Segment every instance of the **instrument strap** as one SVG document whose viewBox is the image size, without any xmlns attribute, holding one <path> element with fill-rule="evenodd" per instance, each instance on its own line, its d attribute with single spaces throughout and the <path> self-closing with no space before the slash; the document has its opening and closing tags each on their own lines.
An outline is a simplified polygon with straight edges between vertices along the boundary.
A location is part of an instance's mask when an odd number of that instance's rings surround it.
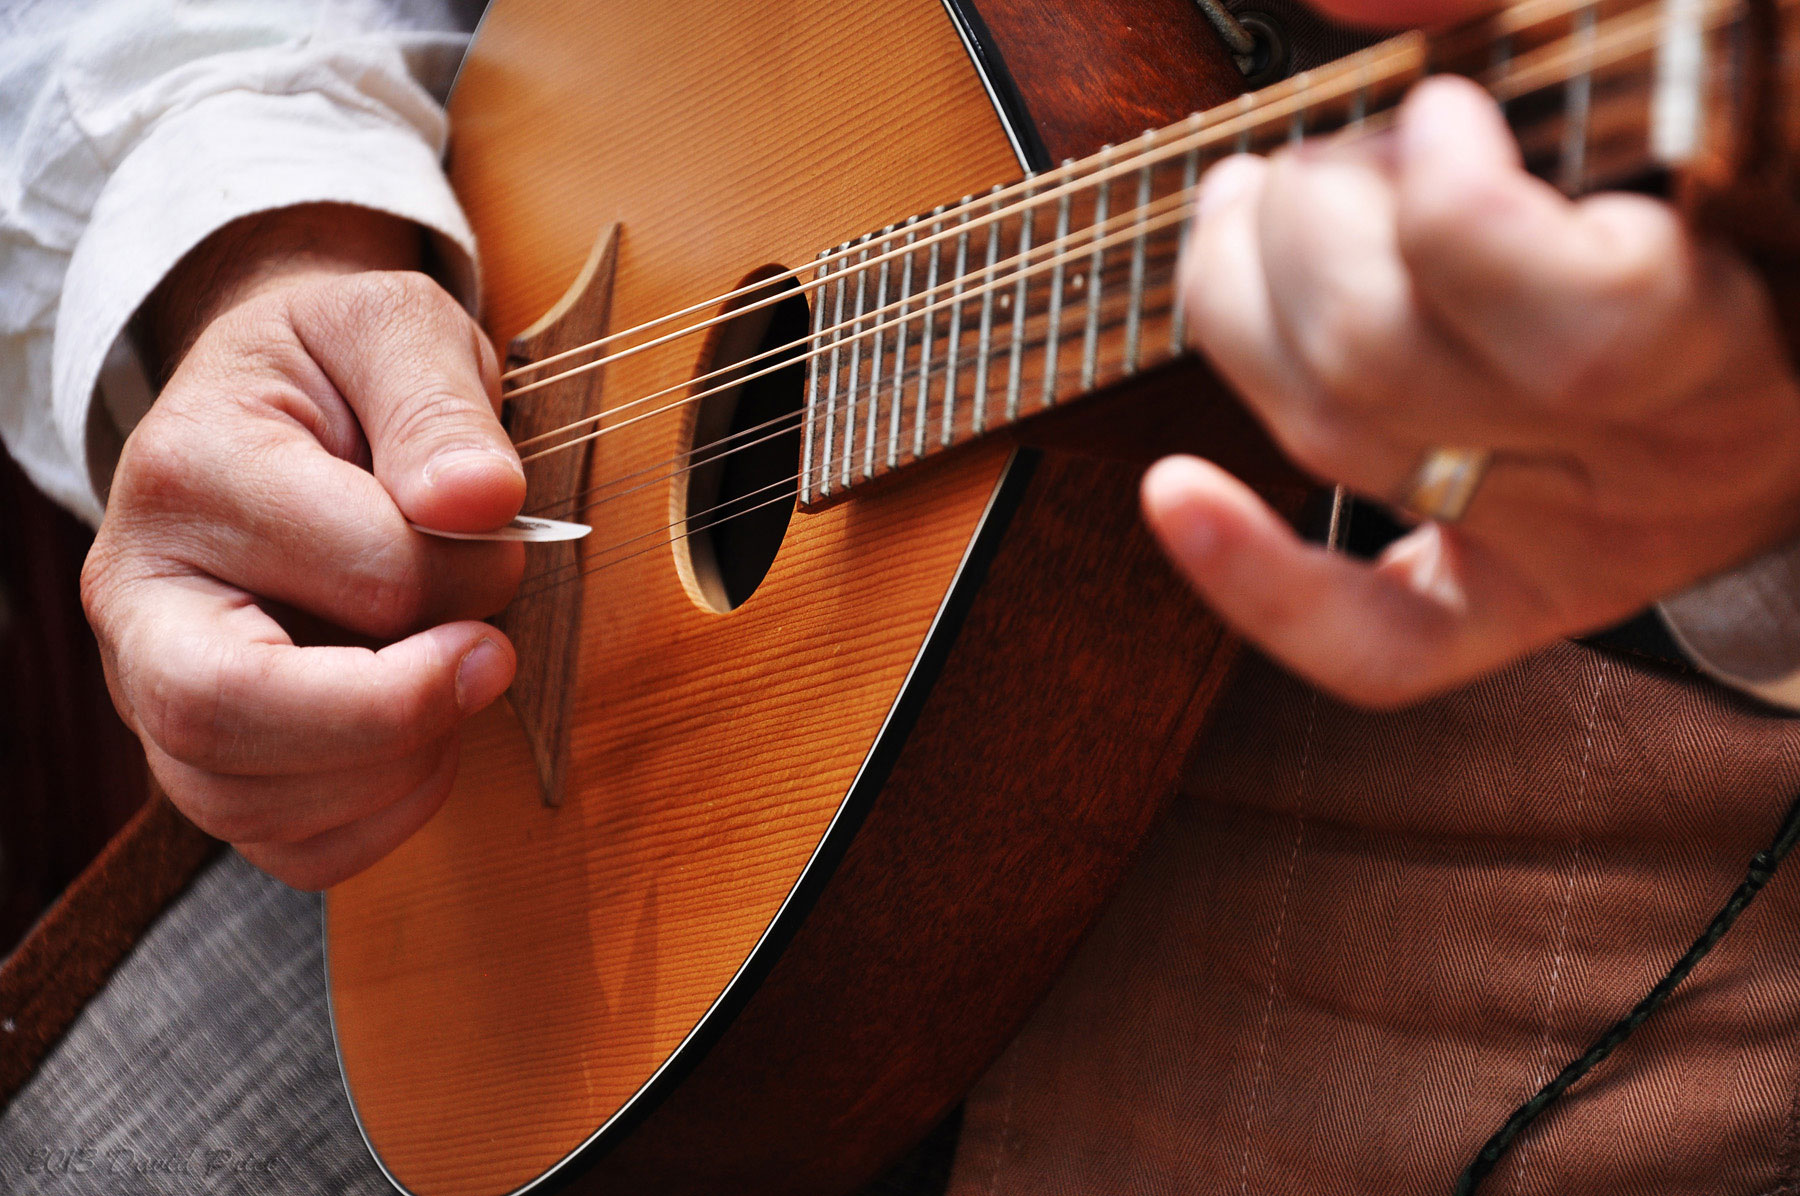
<svg viewBox="0 0 1800 1196">
<path fill-rule="evenodd" d="M 222 846 L 190 823 L 157 791 L 35 925 L 16 950 L 0 964 L 0 1109 L 15 1096 L 154 920 L 185 889 Z"/>
<path fill-rule="evenodd" d="M 1453 1189 L 1454 1196 L 1471 1196 L 1521 1134 L 1538 1117 L 1619 1046 L 1664 1004 L 1699 962 L 1713 949 L 1770 879 L 1800 837 L 1800 795 L 1796 797 L 1769 846 L 1752 857 L 1744 879 L 1710 921 L 1702 933 L 1639 1002 L 1520 1107 L 1490 1137 L 1460 1175 Z"/>
</svg>

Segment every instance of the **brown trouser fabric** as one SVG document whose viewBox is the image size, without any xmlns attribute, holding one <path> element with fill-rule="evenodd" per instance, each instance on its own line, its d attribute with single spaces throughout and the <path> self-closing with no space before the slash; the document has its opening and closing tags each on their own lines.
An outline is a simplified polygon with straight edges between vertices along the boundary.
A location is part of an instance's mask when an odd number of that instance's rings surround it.
<svg viewBox="0 0 1800 1196">
<path fill-rule="evenodd" d="M 1669 671 L 1564 643 L 1465 690 L 1400 714 L 1364 714 L 1323 698 L 1260 660 L 1250 660 L 1205 739 L 1181 796 L 1066 976 L 970 1098 L 950 1191 L 956 1196 L 1146 1193 L 1442 1194 L 1493 1128 L 1659 978 L 1741 879 L 1751 854 L 1767 844 L 1800 782 L 1800 722 Z M 1800 859 L 1789 863 L 1665 1009 L 1526 1134 L 1481 1190 L 1486 1193 L 1750 1194 L 1794 1190 L 1800 1146 Z"/>
</svg>

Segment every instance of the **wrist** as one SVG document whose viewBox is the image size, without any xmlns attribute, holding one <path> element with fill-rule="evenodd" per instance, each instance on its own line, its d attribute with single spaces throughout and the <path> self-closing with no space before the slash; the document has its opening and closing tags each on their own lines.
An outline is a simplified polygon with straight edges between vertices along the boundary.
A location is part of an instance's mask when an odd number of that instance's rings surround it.
<svg viewBox="0 0 1800 1196">
<path fill-rule="evenodd" d="M 154 387 L 160 388 L 204 329 L 223 314 L 250 300 L 309 279 L 367 271 L 420 269 L 424 263 L 424 237 L 416 224 L 381 212 L 344 204 L 321 203 L 300 205 L 246 216 L 221 227 L 188 253 L 154 290 L 133 319 L 133 333 Z"/>
</svg>

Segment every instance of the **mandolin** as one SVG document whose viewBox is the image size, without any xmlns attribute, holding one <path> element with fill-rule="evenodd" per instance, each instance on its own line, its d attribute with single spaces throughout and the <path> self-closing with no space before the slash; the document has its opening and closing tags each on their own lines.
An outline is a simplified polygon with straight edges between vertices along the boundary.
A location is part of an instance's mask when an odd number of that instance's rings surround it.
<svg viewBox="0 0 1800 1196">
<path fill-rule="evenodd" d="M 591 524 L 587 540 L 540 547 L 503 625 L 520 650 L 513 691 L 466 729 L 457 789 L 434 820 L 393 855 L 327 896 L 329 989 L 340 1061 L 362 1133 L 391 1180 L 421 1196 L 485 1196 L 572 1184 L 587 1192 L 846 1193 L 926 1133 L 999 1052 L 1091 921 L 1166 797 L 1233 660 L 1234 643 L 1180 586 L 1135 520 L 1135 479 L 1152 454 L 1183 447 L 1223 460 L 1292 515 L 1308 489 L 1188 352 L 1174 275 L 1196 179 L 1216 158 L 1340 129 L 1379 129 L 1412 82 L 1435 70 L 1475 76 L 1503 102 L 1531 168 L 1572 194 L 1612 186 L 1666 188 L 1702 223 L 1731 231 L 1768 264 L 1793 253 L 1794 64 L 1783 57 L 1799 5 L 1769 0 L 1529 0 L 1442 35 L 1407 34 L 1245 95 L 1240 71 L 1190 0 L 1059 7 L 1012 0 L 727 4 L 495 0 L 453 93 L 451 174 L 483 245 L 485 320 L 507 357 L 507 425 L 527 465 L 527 513 Z"/>
</svg>

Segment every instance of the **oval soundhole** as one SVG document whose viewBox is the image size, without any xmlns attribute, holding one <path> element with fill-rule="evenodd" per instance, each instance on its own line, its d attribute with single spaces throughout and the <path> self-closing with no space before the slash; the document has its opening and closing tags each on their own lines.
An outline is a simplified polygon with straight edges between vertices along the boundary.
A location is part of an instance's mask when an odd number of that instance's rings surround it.
<svg viewBox="0 0 1800 1196">
<path fill-rule="evenodd" d="M 680 540 L 687 576 L 703 606 L 722 613 L 739 607 L 756 591 L 773 563 L 793 512 L 800 455 L 800 421 L 806 373 L 801 356 L 809 330 L 810 306 L 792 278 L 783 278 L 740 299 L 735 306 L 743 313 L 720 324 L 702 358 L 691 427 L 689 466 L 674 497 L 687 534 Z M 787 273 L 772 267 L 746 279 L 749 286 L 760 276 Z"/>
</svg>

